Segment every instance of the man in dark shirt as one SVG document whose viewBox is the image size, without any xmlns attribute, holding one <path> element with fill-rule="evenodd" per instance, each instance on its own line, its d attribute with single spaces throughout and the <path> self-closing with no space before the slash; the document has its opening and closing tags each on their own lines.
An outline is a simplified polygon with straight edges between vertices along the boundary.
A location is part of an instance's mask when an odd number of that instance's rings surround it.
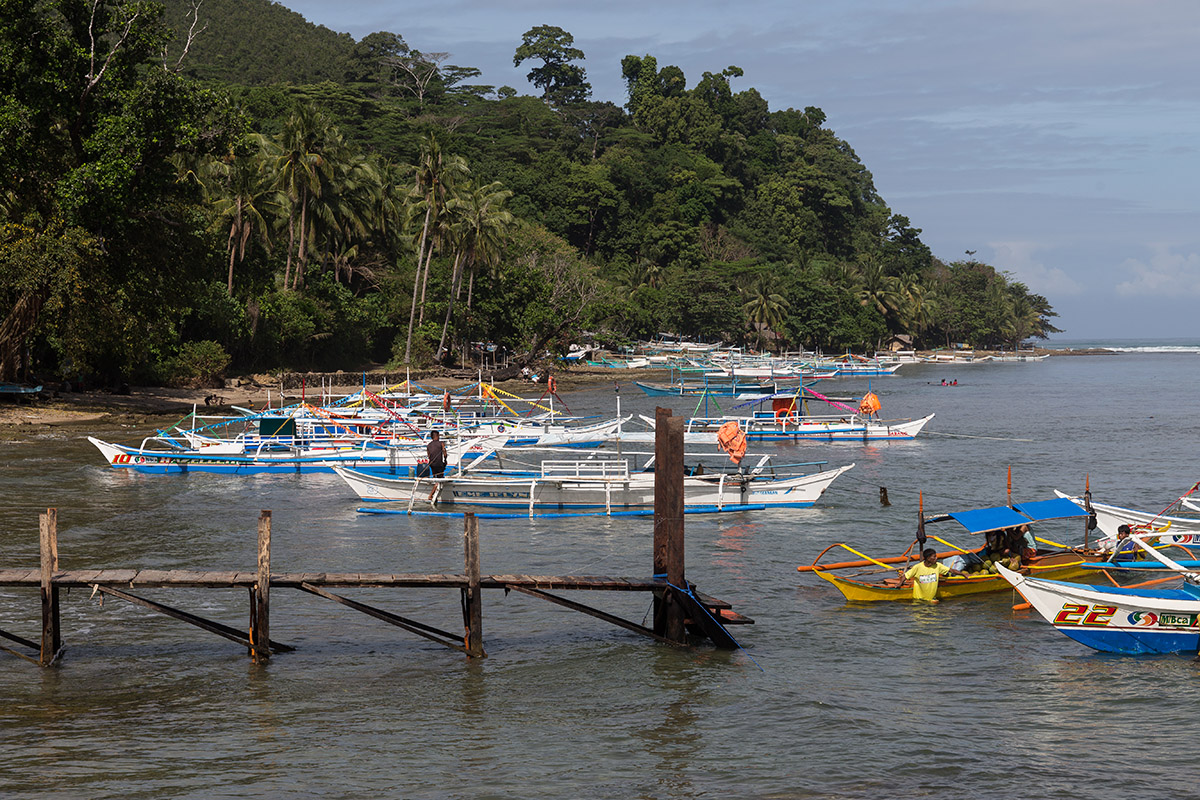
<svg viewBox="0 0 1200 800">
<path fill-rule="evenodd" d="M 427 445 L 427 453 L 429 474 L 437 478 L 443 478 L 447 460 L 447 455 L 445 445 L 440 440 L 440 436 L 438 431 L 431 432 L 431 440 Z"/>
</svg>

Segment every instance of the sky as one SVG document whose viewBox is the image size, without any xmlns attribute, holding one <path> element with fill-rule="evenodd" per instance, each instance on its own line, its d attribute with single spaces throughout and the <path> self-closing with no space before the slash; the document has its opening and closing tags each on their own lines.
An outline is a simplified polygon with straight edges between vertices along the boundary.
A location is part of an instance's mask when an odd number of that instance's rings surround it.
<svg viewBox="0 0 1200 800">
<path fill-rule="evenodd" d="M 513 86 L 522 94 L 540 94 L 524 77 L 534 63 L 513 67 L 513 54 L 524 32 L 538 25 L 555 25 L 573 34 L 596 100 L 627 101 L 619 63 L 626 54 L 647 55 L 684 70 L 690 88 L 707 72 L 738 65 L 746 75 L 731 82 L 735 91 L 755 87 L 774 109 L 820 107 L 830 128 L 856 151 L 892 212 L 906 216 L 936 256 L 947 262 L 975 257 L 1048 298 L 1058 314 L 1059 339 L 1189 338 L 1200 341 L 1200 5 L 1196 0 L 711 0 L 608 0 L 602 4 L 537 0 L 441 0 L 435 3 L 398 3 L 391 0 L 284 0 L 283 4 L 314 22 L 357 38 L 382 29 L 400 34 L 415 50 L 450 53 L 449 63 L 482 69 L 478 83 Z"/>
</svg>

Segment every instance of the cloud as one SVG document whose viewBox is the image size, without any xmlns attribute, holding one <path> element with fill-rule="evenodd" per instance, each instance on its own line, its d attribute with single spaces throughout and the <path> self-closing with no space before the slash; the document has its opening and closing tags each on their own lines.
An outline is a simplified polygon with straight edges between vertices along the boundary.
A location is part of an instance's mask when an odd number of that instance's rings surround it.
<svg viewBox="0 0 1200 800">
<path fill-rule="evenodd" d="M 1128 259 L 1121 264 L 1122 270 L 1129 275 L 1129 279 L 1116 284 L 1115 290 L 1118 295 L 1125 297 L 1154 295 L 1161 296 L 1200 296 L 1200 253 L 1181 254 L 1173 252 L 1166 246 L 1156 246 L 1148 260 Z"/>
<path fill-rule="evenodd" d="M 1000 270 L 1010 273 L 1012 277 L 1026 284 L 1032 292 L 1049 297 L 1065 295 L 1078 295 L 1084 293 L 1084 286 L 1061 268 L 1048 266 L 1035 258 L 1035 254 L 1043 247 L 1037 243 L 1024 241 L 994 242 L 988 244 L 993 250 L 994 265 Z"/>
</svg>

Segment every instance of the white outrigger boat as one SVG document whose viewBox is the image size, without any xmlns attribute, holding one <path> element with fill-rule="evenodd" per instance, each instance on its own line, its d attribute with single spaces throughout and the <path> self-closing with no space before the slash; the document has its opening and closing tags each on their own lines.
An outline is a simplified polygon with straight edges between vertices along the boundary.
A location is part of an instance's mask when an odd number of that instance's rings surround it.
<svg viewBox="0 0 1200 800">
<path fill-rule="evenodd" d="M 1110 547 L 1116 541 L 1119 525 L 1129 525 L 1133 533 L 1153 534 L 1156 543 L 1160 545 L 1176 545 L 1188 548 L 1200 548 L 1200 517 L 1187 517 L 1167 513 L 1175 508 L 1198 510 L 1186 498 L 1199 487 L 1199 483 L 1182 497 L 1175 501 L 1162 512 L 1152 513 L 1091 501 L 1055 490 L 1057 496 L 1069 499 L 1086 510 L 1090 510 L 1095 516 L 1096 526 L 1104 535 L 1098 544 Z"/>
<path fill-rule="evenodd" d="M 1200 574 L 1195 571 L 1197 561 L 1177 562 L 1164 555 L 1148 543 L 1149 533 L 1130 537 L 1152 560 L 1139 566 L 1170 570 L 1184 581 L 1179 588 L 1147 589 L 1150 583 L 1124 587 L 1081 584 L 1033 578 L 999 567 L 999 572 L 1033 607 L 1048 622 L 1065 635 L 1096 650 L 1126 654 L 1196 652 L 1200 644 Z M 1113 565 L 1106 563 L 1083 565 L 1095 568 L 1107 568 Z M 1121 567 L 1135 566 L 1125 562 Z"/>
<path fill-rule="evenodd" d="M 852 441 L 913 440 L 933 418 L 933 414 L 914 420 L 887 421 L 855 414 L 844 416 L 778 416 L 767 414 L 747 417 L 691 418 L 685 423 L 684 436 L 694 435 L 712 437 L 721 426 L 730 421 L 736 421 L 744 432 L 748 440 L 803 440 Z M 653 419 L 642 416 L 642 420 L 652 425 Z M 623 438 L 632 442 L 627 433 Z"/>
<path fill-rule="evenodd" d="M 485 506 L 521 509 L 533 514 L 538 510 L 602 510 L 607 512 L 654 508 L 654 473 L 650 471 L 631 471 L 626 459 L 589 459 L 568 461 L 544 460 L 536 472 L 464 470 L 452 477 L 439 478 L 395 476 L 379 471 L 366 471 L 340 466 L 334 469 L 364 501 L 406 501 L 410 510 L 416 505 L 438 507 L 445 505 Z M 779 476 L 762 472 L 769 457 L 765 457 L 751 472 L 695 474 L 684 476 L 684 507 L 710 507 L 719 510 L 741 507 L 811 507 L 837 477 L 852 468 L 853 464 L 803 475 Z"/>
<path fill-rule="evenodd" d="M 188 473 L 192 472 L 232 474 L 327 472 L 338 466 L 378 466 L 401 472 L 415 472 L 428 462 L 424 444 L 403 447 L 385 446 L 366 440 L 353 447 L 327 446 L 311 443 L 299 446 L 261 441 L 256 449 L 233 451 L 235 446 L 224 447 L 219 444 L 198 448 L 181 447 L 174 439 L 163 437 L 148 437 L 137 447 L 106 442 L 89 436 L 89 441 L 99 449 L 108 464 L 114 468 L 152 474 Z M 507 441 L 507 434 L 492 436 L 465 437 L 447 446 L 447 464 L 455 467 L 465 460 L 485 457 Z"/>
<path fill-rule="evenodd" d="M 772 394 L 742 403 L 733 410 L 770 403 L 770 410 L 755 411 L 748 416 L 691 417 L 684 424 L 685 442 L 713 437 L 719 429 L 730 422 L 736 422 L 748 440 L 795 441 L 808 439 L 830 441 L 893 441 L 914 439 L 934 417 L 932 413 L 920 419 L 885 420 L 878 417 L 879 398 L 869 390 L 857 407 L 823 395 L 807 387 L 798 387 L 793 391 Z M 843 413 L 824 415 L 813 415 L 801 413 L 808 396 L 829 404 Z M 655 420 L 642 414 L 640 418 L 651 430 L 642 434 L 627 431 L 622 434 L 622 441 L 652 441 Z"/>
</svg>

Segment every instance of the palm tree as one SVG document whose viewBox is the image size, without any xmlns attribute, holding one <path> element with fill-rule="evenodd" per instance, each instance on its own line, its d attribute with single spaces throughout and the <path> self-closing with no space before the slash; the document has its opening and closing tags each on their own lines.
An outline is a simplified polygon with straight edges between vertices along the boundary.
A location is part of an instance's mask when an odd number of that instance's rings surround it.
<svg viewBox="0 0 1200 800">
<path fill-rule="evenodd" d="M 244 261 L 247 245 L 256 227 L 263 245 L 269 248 L 268 224 L 259 205 L 264 205 L 270 191 L 269 176 L 266 169 L 267 140 L 255 133 L 253 139 L 257 152 L 235 155 L 226 160 L 212 160 L 207 171 L 215 178 L 205 184 L 217 216 L 215 225 L 229 224 L 228 242 L 229 258 L 227 282 L 227 294 L 232 297 L 235 259 L 239 263 Z"/>
<path fill-rule="evenodd" d="M 365 244 L 374 228 L 379 190 L 380 173 L 370 159 L 348 150 L 341 150 L 328 159 L 330 170 L 322 179 L 322 191 L 312 197 L 313 242 L 321 251 L 322 261 L 333 263 L 335 280 L 340 280 L 343 270 L 348 281 L 354 272 L 353 262 L 360 249 L 360 245 Z"/>
<path fill-rule="evenodd" d="M 470 271 L 467 306 L 471 308 L 474 282 L 478 267 L 483 265 L 489 272 L 500 260 L 503 246 L 516 225 L 516 218 L 502 207 L 514 193 L 503 188 L 501 183 L 495 182 L 477 189 L 467 197 L 471 213 L 469 218 L 472 232 L 471 249 L 464 267 Z"/>
<path fill-rule="evenodd" d="M 902 282 L 900 293 L 902 297 L 901 321 L 918 341 L 933 325 L 940 308 L 940 296 L 936 289 L 925 288 L 915 277 Z"/>
<path fill-rule="evenodd" d="M 409 363 L 411 356 L 412 337 L 418 302 L 418 284 L 421 284 L 420 297 L 422 322 L 426 282 L 433 249 L 432 233 L 437 219 L 449 199 L 451 188 L 455 181 L 467 175 L 469 171 L 464 159 L 458 156 L 444 154 L 440 142 L 431 132 L 423 146 L 419 162 L 414 169 L 415 179 L 410 195 L 413 211 L 419 209 L 425 214 L 417 249 L 417 273 L 414 279 L 413 294 L 405 353 L 405 363 Z"/>
<path fill-rule="evenodd" d="M 744 300 L 742 307 L 751 328 L 761 336 L 768 330 L 778 335 L 783 326 L 783 322 L 790 305 L 784 296 L 776 292 L 771 280 L 765 275 L 759 275 L 753 284 L 740 290 Z"/>
<path fill-rule="evenodd" d="M 339 144 L 340 137 L 327 118 L 309 106 L 299 106 L 289 117 L 282 132 L 280 153 L 276 162 L 276 186 L 286 195 L 288 210 L 288 256 L 284 279 L 284 288 L 292 281 L 292 288 L 298 288 L 302 282 L 307 253 L 307 245 L 312 234 L 308 220 L 310 198 L 321 195 L 322 178 L 328 176 L 330 166 L 327 156 L 328 151 Z M 296 268 L 294 278 L 292 274 L 292 253 L 296 254 Z"/>
<path fill-rule="evenodd" d="M 860 256 L 857 270 L 859 282 L 858 299 L 863 306 L 873 306 L 890 326 L 893 322 L 901 302 L 899 278 L 887 275 L 883 265 L 871 253 Z"/>
<path fill-rule="evenodd" d="M 471 269 L 471 288 L 468 292 L 468 309 L 472 293 L 475 267 L 478 263 L 491 264 L 497 260 L 504 240 L 515 219 L 512 214 L 501 207 L 513 193 L 503 188 L 502 183 L 494 182 L 482 187 L 467 186 L 448 203 L 447 209 L 456 221 L 451 236 L 454 243 L 455 256 L 448 302 L 436 360 L 440 361 L 445 351 L 447 333 L 453 305 L 461 290 L 461 277 L 464 269 Z"/>
</svg>

